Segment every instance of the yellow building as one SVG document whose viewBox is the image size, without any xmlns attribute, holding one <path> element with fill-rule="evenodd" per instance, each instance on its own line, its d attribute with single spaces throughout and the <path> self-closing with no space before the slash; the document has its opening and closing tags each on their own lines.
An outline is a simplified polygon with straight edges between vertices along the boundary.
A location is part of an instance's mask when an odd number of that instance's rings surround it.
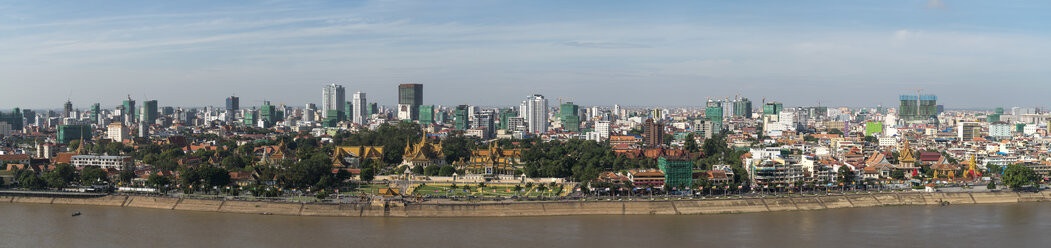
<svg viewBox="0 0 1051 248">
<path fill-rule="evenodd" d="M 464 169 L 467 174 L 496 175 L 513 175 L 519 167 L 522 151 L 518 149 L 505 150 L 501 148 L 494 143 L 491 143 L 488 149 L 472 151 L 472 154 L 468 161 L 461 164 L 459 169 Z"/>
<path fill-rule="evenodd" d="M 402 165 L 406 165 L 412 168 L 419 166 L 426 166 L 434 164 L 439 165 L 445 164 L 445 156 L 444 156 L 441 143 L 430 143 L 425 133 L 419 142 L 415 144 L 407 144 L 403 156 L 403 161 Z"/>
<path fill-rule="evenodd" d="M 336 146 L 333 152 L 332 159 L 334 167 L 358 168 L 362 159 L 383 160 L 383 147 L 379 146 Z"/>
</svg>

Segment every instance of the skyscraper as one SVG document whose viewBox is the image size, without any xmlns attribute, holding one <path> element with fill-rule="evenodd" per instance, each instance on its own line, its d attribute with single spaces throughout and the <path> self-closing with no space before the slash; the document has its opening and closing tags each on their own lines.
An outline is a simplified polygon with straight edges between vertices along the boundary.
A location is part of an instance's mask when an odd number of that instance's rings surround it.
<svg viewBox="0 0 1051 248">
<path fill-rule="evenodd" d="M 560 121 L 562 128 L 568 131 L 575 132 L 580 132 L 580 116 L 576 114 L 579 110 L 579 106 L 574 104 L 573 102 L 566 102 L 561 104 L 560 109 Z"/>
<path fill-rule="evenodd" d="M 94 103 L 91 107 L 91 113 L 90 117 L 93 124 L 99 124 L 99 120 L 100 112 L 101 110 L 100 103 Z"/>
<path fill-rule="evenodd" d="M 272 126 L 276 122 L 280 121 L 278 112 L 276 111 L 275 106 L 271 105 L 269 101 L 265 101 L 261 107 L 259 112 L 260 120 L 261 124 L 257 126 L 263 128 L 268 128 Z"/>
<path fill-rule="evenodd" d="M 460 105 L 455 108 L 453 117 L 454 127 L 457 130 L 462 130 L 460 131 L 466 130 L 469 126 L 468 113 L 469 105 Z"/>
<path fill-rule="evenodd" d="M 528 96 L 526 100 L 522 102 L 521 109 L 523 110 L 520 116 L 525 119 L 527 126 L 528 133 L 543 133 L 547 132 L 548 124 L 548 101 L 541 94 L 533 94 L 535 95 Z"/>
<path fill-rule="evenodd" d="M 366 93 L 360 92 L 356 92 L 353 96 L 353 100 L 352 104 L 353 110 L 349 112 L 353 115 L 352 122 L 363 125 L 368 121 L 368 107 L 366 99 Z"/>
<path fill-rule="evenodd" d="M 916 121 L 927 120 L 938 115 L 937 98 L 935 95 L 900 95 L 900 107 L 898 113 L 900 119 L 906 121 Z"/>
<path fill-rule="evenodd" d="M 315 119 L 316 105 L 312 103 L 307 103 L 304 110 L 302 117 L 302 121 L 307 122 L 311 122 L 315 121 Z"/>
<path fill-rule="evenodd" d="M 751 118 L 752 112 L 752 102 L 747 98 L 742 98 L 735 101 L 734 106 L 734 116 L 737 117 Z"/>
<path fill-rule="evenodd" d="M 336 120 L 342 120 L 346 112 L 345 107 L 346 100 L 345 99 L 345 91 L 343 85 L 331 84 L 323 88 L 322 110 L 323 117 L 327 120 L 335 119 Z M 338 116 L 329 116 L 335 114 Z"/>
<path fill-rule="evenodd" d="M 422 84 L 401 84 L 398 86 L 399 92 L 398 112 L 397 117 L 401 120 L 418 120 L 418 107 L 423 103 L 423 93 Z"/>
<path fill-rule="evenodd" d="M 233 112 L 238 110 L 239 108 L 239 97 L 233 96 L 229 96 L 231 97 L 226 98 L 226 107 L 225 109 L 229 112 Z"/>
<path fill-rule="evenodd" d="M 433 105 L 422 105 L 418 108 L 419 110 L 419 116 L 418 114 L 420 124 L 427 125 L 434 124 L 435 122 L 435 117 L 434 119 L 435 114 L 434 110 L 435 106 Z"/>
<path fill-rule="evenodd" d="M 661 146 L 664 142 L 664 134 L 663 129 L 664 127 L 660 120 L 648 119 L 644 121 L 643 130 L 644 144 L 647 146 Z"/>
<path fill-rule="evenodd" d="M 158 109 L 156 100 L 148 100 L 143 103 L 141 114 L 140 112 L 141 117 L 140 121 L 148 125 L 153 124 L 156 120 L 158 116 Z"/>
<path fill-rule="evenodd" d="M 67 100 L 67 102 L 65 102 L 64 107 L 63 118 L 68 118 L 72 116 L 72 114 L 73 110 L 71 101 Z"/>
<path fill-rule="evenodd" d="M 136 116 L 138 116 L 134 113 L 136 112 L 135 101 L 131 99 L 129 95 L 127 100 L 123 101 L 123 109 L 124 113 L 123 117 L 126 124 L 130 126 L 131 123 L 135 123 L 136 121 Z"/>
</svg>

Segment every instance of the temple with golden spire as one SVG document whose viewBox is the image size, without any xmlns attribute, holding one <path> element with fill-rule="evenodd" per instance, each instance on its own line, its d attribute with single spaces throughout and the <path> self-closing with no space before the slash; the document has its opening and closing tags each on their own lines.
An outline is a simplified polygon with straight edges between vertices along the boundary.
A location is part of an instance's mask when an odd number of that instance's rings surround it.
<svg viewBox="0 0 1051 248">
<path fill-rule="evenodd" d="M 468 174 L 492 176 L 495 175 L 514 175 L 516 171 L 520 166 L 520 160 L 522 151 L 519 149 L 506 149 L 501 148 L 493 141 L 487 149 L 478 150 L 472 151 L 472 154 L 468 161 L 464 162 L 458 164 L 458 169 L 463 169 Z"/>
<path fill-rule="evenodd" d="M 415 144 L 407 143 L 403 155 L 403 160 L 402 165 L 406 165 L 410 168 L 414 168 L 418 166 L 438 165 L 442 165 L 446 164 L 441 141 L 434 143 L 429 142 L 426 132 L 424 132 L 419 142 Z"/>
<path fill-rule="evenodd" d="M 918 168 L 915 164 L 917 160 L 911 148 L 910 142 L 906 136 L 902 136 L 903 142 L 902 148 L 899 152 L 897 169 L 905 170 L 907 177 L 917 176 L 919 173 Z"/>
</svg>

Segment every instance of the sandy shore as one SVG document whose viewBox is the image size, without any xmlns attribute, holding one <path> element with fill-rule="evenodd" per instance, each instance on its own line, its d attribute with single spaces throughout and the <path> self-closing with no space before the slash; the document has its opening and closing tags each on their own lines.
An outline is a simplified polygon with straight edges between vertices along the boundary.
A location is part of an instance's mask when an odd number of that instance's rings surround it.
<svg viewBox="0 0 1051 248">
<path fill-rule="evenodd" d="M 193 199 L 141 196 L 107 196 L 91 198 L 68 198 L 0 196 L 0 203 L 56 204 L 87 205 L 233 213 L 286 215 L 299 216 L 442 217 L 531 216 L 596 215 L 668 215 L 713 214 L 816 210 L 840 208 L 885 206 L 1006 203 L 1051 201 L 1051 192 L 1029 193 L 1003 192 L 970 193 L 893 193 L 772 198 L 682 200 L 644 201 L 585 201 L 430 204 L 334 204 L 290 203 Z"/>
</svg>

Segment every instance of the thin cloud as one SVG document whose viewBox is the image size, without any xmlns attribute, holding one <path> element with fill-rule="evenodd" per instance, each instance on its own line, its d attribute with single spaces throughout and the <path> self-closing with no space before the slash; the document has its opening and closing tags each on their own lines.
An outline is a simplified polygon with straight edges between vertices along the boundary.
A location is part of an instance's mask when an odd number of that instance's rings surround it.
<svg viewBox="0 0 1051 248">
<path fill-rule="evenodd" d="M 925 6 L 925 8 L 932 9 L 944 9 L 947 7 L 944 2 L 943 2 L 940 0 L 929 0 Z"/>
<path fill-rule="evenodd" d="M 603 42 L 581 41 L 570 41 L 559 43 L 562 45 L 577 47 L 596 48 L 618 49 L 637 48 L 648 48 L 651 47 L 646 45 L 640 44 L 624 43 L 614 42 Z"/>
</svg>

